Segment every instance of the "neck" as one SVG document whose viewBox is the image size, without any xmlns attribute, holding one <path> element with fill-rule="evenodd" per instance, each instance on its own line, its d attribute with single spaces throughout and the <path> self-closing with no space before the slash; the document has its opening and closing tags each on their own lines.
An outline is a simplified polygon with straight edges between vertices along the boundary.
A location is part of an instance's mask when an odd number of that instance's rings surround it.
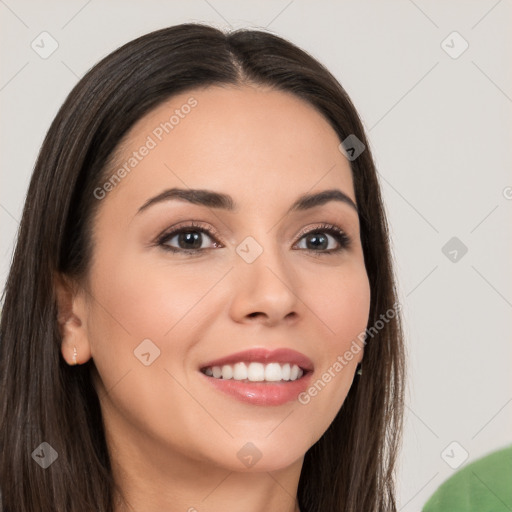
<svg viewBox="0 0 512 512">
<path fill-rule="evenodd" d="M 115 512 L 158 512 L 165 511 L 210 512 L 226 512 L 244 510 L 244 512 L 300 512 L 296 498 L 303 458 L 299 459 L 291 465 L 282 469 L 269 471 L 236 471 L 214 465 L 206 461 L 192 460 L 184 454 L 169 454 L 142 444 L 139 439 L 139 446 L 127 445 L 111 451 L 111 459 L 113 474 L 119 490 L 116 496 Z"/>
</svg>

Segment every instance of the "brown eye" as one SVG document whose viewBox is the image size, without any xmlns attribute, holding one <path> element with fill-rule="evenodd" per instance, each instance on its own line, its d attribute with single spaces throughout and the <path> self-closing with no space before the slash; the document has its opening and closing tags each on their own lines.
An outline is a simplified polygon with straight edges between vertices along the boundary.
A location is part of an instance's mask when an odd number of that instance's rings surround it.
<svg viewBox="0 0 512 512">
<path fill-rule="evenodd" d="M 309 251 L 330 254 L 339 252 L 349 247 L 351 240 L 341 229 L 334 225 L 327 224 L 315 228 L 305 233 L 300 238 L 305 241 L 305 247 L 299 247 Z M 334 240 L 335 247 L 328 248 L 330 244 L 332 245 L 331 239 Z M 336 248 L 336 241 L 338 245 Z"/>
<path fill-rule="evenodd" d="M 197 231 L 192 231 L 188 229 L 186 230 L 181 230 L 170 235 L 169 235 L 165 241 L 166 246 L 171 240 L 176 239 L 176 243 L 179 247 L 177 248 L 184 250 L 193 250 L 202 249 L 203 236 L 203 232 Z"/>
<path fill-rule="evenodd" d="M 197 224 L 193 223 L 178 228 L 166 233 L 159 238 L 157 244 L 165 250 L 178 253 L 181 252 L 189 255 L 198 254 L 208 249 L 208 243 L 204 246 L 205 238 L 215 241 L 210 243 L 210 247 L 222 247 L 216 240 L 213 233 L 209 229 Z"/>
<path fill-rule="evenodd" d="M 199 255 L 210 248 L 223 247 L 217 240 L 213 232 L 209 229 L 195 223 L 185 225 L 163 234 L 158 240 L 157 245 L 161 246 L 164 250 L 176 253 L 181 253 L 190 256 Z M 305 242 L 305 246 L 303 245 L 298 248 L 323 255 L 330 255 L 341 251 L 349 247 L 351 240 L 349 236 L 337 226 L 330 224 L 323 224 L 302 234 L 299 243 Z M 214 241 L 208 246 L 207 240 L 205 245 L 205 238 Z"/>
</svg>

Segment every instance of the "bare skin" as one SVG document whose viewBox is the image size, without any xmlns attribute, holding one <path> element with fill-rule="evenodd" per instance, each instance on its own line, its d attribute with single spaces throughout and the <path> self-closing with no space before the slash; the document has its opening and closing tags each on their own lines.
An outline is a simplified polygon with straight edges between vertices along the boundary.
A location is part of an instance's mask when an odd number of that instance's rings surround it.
<svg viewBox="0 0 512 512">
<path fill-rule="evenodd" d="M 328 122 L 313 107 L 291 94 L 257 87 L 212 87 L 179 94 L 144 117 L 131 129 L 112 174 L 152 136 L 157 144 L 102 200 L 94 225 L 94 255 L 86 287 L 69 288 L 58 280 L 63 356 L 71 365 L 75 346 L 79 364 L 93 358 L 96 367 L 95 388 L 99 394 L 113 470 L 126 502 L 120 500 L 115 512 L 209 511 L 288 512 L 298 511 L 296 496 L 304 454 L 326 431 L 345 400 L 363 349 L 306 405 L 294 400 L 278 406 L 260 406 L 242 402 L 214 389 L 198 371 L 205 362 L 249 348 L 291 348 L 308 356 L 314 364 L 313 384 L 366 328 L 370 305 L 370 290 L 361 244 L 357 211 L 344 201 L 331 201 L 307 210 L 285 213 L 300 195 L 338 188 L 356 203 L 349 162 L 338 148 L 340 141 Z M 211 190 L 231 195 L 239 210 L 227 211 L 174 199 L 154 204 L 137 213 L 150 198 L 170 188 Z M 200 247 L 193 255 L 165 250 L 164 246 L 185 250 L 177 234 L 159 246 L 155 239 L 172 227 L 187 225 L 189 220 L 200 224 L 187 232 L 198 232 Z M 153 131 L 192 96 L 198 104 L 158 141 Z M 235 249 L 250 235 L 264 251 L 248 264 Z M 161 352 L 147 367 L 133 352 L 147 338 Z M 243 464 L 236 453 L 249 442 L 256 446 L 262 457 L 251 468 Z M 334 235 L 317 227 L 324 223 L 337 225 L 351 240 L 344 249 Z M 307 231 L 322 232 L 325 245 L 315 248 Z"/>
</svg>

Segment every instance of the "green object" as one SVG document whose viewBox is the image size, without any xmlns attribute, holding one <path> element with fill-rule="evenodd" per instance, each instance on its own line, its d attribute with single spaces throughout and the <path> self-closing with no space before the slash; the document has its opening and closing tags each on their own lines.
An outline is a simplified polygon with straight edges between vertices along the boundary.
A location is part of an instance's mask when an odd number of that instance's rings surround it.
<svg viewBox="0 0 512 512">
<path fill-rule="evenodd" d="M 512 445 L 477 460 L 464 467 L 443 483 L 439 487 L 423 507 L 422 512 L 512 512 Z"/>
</svg>

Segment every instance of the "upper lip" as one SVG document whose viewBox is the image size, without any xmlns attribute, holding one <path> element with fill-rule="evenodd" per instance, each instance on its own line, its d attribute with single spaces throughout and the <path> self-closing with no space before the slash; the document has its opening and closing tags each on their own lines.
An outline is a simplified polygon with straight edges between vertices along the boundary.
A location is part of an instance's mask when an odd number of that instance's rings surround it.
<svg viewBox="0 0 512 512">
<path fill-rule="evenodd" d="M 231 354 L 225 357 L 210 361 L 202 365 L 201 369 L 209 367 L 226 365 L 241 362 L 259 362 L 265 364 L 273 362 L 295 364 L 306 371 L 312 371 L 314 367 L 312 362 L 306 355 L 291 349 L 285 348 L 281 348 L 273 350 L 269 350 L 264 348 L 255 348 Z"/>
</svg>

